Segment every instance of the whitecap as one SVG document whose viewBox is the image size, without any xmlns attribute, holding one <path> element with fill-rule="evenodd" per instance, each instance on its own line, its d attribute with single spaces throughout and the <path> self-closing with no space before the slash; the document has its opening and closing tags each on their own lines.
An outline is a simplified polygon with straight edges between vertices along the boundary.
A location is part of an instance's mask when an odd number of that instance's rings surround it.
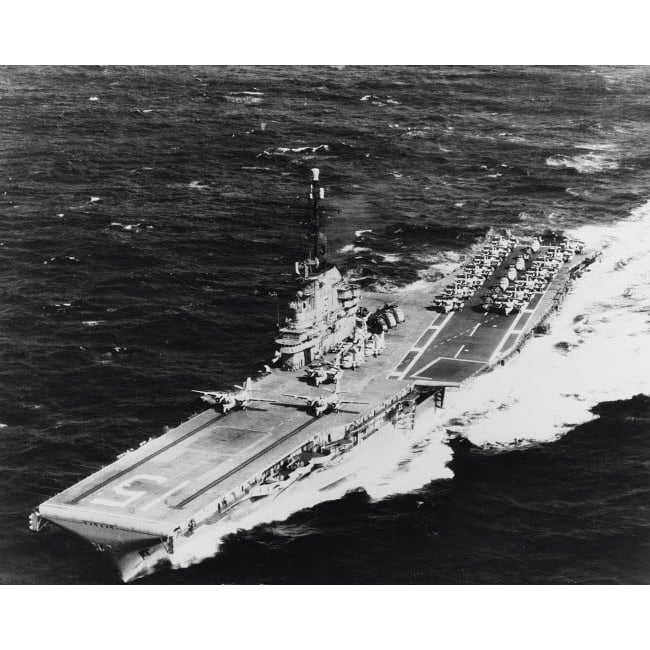
<svg viewBox="0 0 650 650">
<path fill-rule="evenodd" d="M 100 99 L 96 96 L 92 96 L 88 98 L 88 101 L 97 101 Z"/>
<path fill-rule="evenodd" d="M 276 147 L 275 149 L 265 150 L 256 157 L 267 157 L 277 155 L 283 155 L 289 153 L 302 153 L 309 152 L 313 154 L 322 151 L 329 151 L 329 144 L 322 144 L 315 146 L 289 147 Z"/>
<path fill-rule="evenodd" d="M 381 254 L 382 259 L 383 258 L 384 262 L 391 263 L 396 263 L 402 260 L 401 256 L 394 254 Z"/>
<path fill-rule="evenodd" d="M 339 253 L 355 253 L 368 252 L 372 249 L 365 247 L 359 247 L 352 244 L 348 244 L 339 249 Z"/>
<path fill-rule="evenodd" d="M 591 153 L 569 157 L 561 154 L 552 156 L 546 159 L 546 164 L 551 167 L 566 168 L 570 168 L 575 169 L 578 173 L 591 174 L 609 170 L 617 169 L 619 166 L 618 162 L 609 155 L 596 153 Z"/>
<path fill-rule="evenodd" d="M 82 321 L 82 325 L 89 327 L 94 327 L 106 321 L 98 320 L 100 321 L 90 320 L 89 320 L 87 321 Z"/>
<path fill-rule="evenodd" d="M 619 148 L 619 144 L 609 142 L 607 143 L 577 143 L 573 145 L 574 148 L 591 150 L 600 151 L 609 151 L 614 150 Z"/>
<path fill-rule="evenodd" d="M 95 196 L 91 196 L 89 201 L 90 203 L 94 203 L 102 200 L 100 199 L 102 198 Z"/>
<path fill-rule="evenodd" d="M 359 230 L 355 231 L 355 237 L 358 238 L 363 235 L 363 234 L 372 232 L 372 229 L 365 229 L 363 230 Z"/>
<path fill-rule="evenodd" d="M 188 186 L 193 189 L 205 189 L 209 188 L 209 185 L 205 185 L 200 183 L 201 182 L 197 180 L 193 180 L 195 181 L 190 182 Z"/>
<path fill-rule="evenodd" d="M 111 222 L 109 227 L 119 228 L 124 229 L 122 230 L 129 231 L 136 230 L 140 227 L 141 223 L 131 224 L 123 224 L 120 222 Z"/>
<path fill-rule="evenodd" d="M 227 100 L 226 101 L 237 104 L 260 104 L 263 100 L 262 93 L 258 94 L 250 93 L 232 93 L 223 97 Z"/>
</svg>

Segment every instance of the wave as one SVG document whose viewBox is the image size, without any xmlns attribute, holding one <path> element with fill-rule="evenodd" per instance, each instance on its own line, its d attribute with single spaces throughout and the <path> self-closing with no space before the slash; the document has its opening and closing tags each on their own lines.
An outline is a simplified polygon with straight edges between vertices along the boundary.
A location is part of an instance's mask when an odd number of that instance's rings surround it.
<svg viewBox="0 0 650 650">
<path fill-rule="evenodd" d="M 367 94 L 360 98 L 360 101 L 369 102 L 374 105 L 378 106 L 382 106 L 386 104 L 399 105 L 402 103 L 395 99 L 390 96 L 383 98 L 379 96 L 371 94 Z"/>
<path fill-rule="evenodd" d="M 552 156 L 546 159 L 546 164 L 551 167 L 568 168 L 574 169 L 579 173 L 588 174 L 592 174 L 604 171 L 618 169 L 619 163 L 608 154 L 589 152 L 591 153 L 574 156 L 568 156 L 560 154 Z"/>
<path fill-rule="evenodd" d="M 306 146 L 290 148 L 291 147 L 276 147 L 275 149 L 265 150 L 256 156 L 259 157 L 270 157 L 280 155 L 284 155 L 288 153 L 303 153 L 308 152 L 312 154 L 324 151 L 328 151 L 331 149 L 327 143 L 315 146 Z"/>
<path fill-rule="evenodd" d="M 115 228 L 119 228 L 127 231 L 136 230 L 140 227 L 141 223 L 131 224 L 123 224 L 120 222 L 111 222 L 109 227 Z"/>
<path fill-rule="evenodd" d="M 585 189 L 581 190 L 570 187 L 565 188 L 565 192 L 573 196 L 580 198 L 590 198 L 592 195 L 590 191 Z"/>
<path fill-rule="evenodd" d="M 380 254 L 384 262 L 391 263 L 396 263 L 402 260 L 402 257 L 398 255 L 394 254 Z"/>
<path fill-rule="evenodd" d="M 365 247 L 360 247 L 353 244 L 348 244 L 339 249 L 339 253 L 357 253 L 368 252 L 372 249 Z"/>
<path fill-rule="evenodd" d="M 573 145 L 574 148 L 581 149 L 607 151 L 615 150 L 619 148 L 619 145 L 615 143 L 577 143 Z"/>
<path fill-rule="evenodd" d="M 263 92 L 253 91 L 241 91 L 239 92 L 234 92 L 224 95 L 224 99 L 230 103 L 241 104 L 258 104 L 262 102 L 264 94 Z"/>
<path fill-rule="evenodd" d="M 80 262 L 79 258 L 69 255 L 63 255 L 59 256 L 54 256 L 43 262 L 44 265 L 47 265 L 49 263 L 75 264 Z"/>
</svg>

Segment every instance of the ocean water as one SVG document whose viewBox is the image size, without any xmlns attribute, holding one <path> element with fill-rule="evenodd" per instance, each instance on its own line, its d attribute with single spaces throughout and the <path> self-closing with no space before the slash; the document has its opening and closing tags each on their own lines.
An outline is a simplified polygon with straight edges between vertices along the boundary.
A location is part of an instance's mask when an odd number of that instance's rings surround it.
<svg viewBox="0 0 650 650">
<path fill-rule="evenodd" d="M 293 286 L 292 265 L 304 253 L 308 169 L 319 166 L 327 194 L 325 227 L 333 259 L 367 287 L 386 290 L 431 281 L 452 267 L 491 225 L 532 233 L 548 227 L 570 231 L 604 249 L 603 259 L 577 286 L 547 335 L 531 342 L 514 363 L 474 381 L 471 405 L 422 430 L 410 444 L 378 448 L 347 490 L 325 502 L 303 500 L 222 539 L 219 548 L 207 547 L 177 567 L 144 578 L 145 583 L 642 583 L 650 582 L 650 256 L 650 108 L 650 68 L 442 67 L 306 68 L 302 67 L 44 68 L 0 68 L 0 540 L 0 583 L 115 583 L 119 579 L 110 565 L 84 542 L 53 528 L 36 535 L 27 530 L 27 515 L 38 503 L 113 460 L 117 454 L 199 410 L 191 388 L 228 389 L 270 358 L 278 308 Z"/>
</svg>

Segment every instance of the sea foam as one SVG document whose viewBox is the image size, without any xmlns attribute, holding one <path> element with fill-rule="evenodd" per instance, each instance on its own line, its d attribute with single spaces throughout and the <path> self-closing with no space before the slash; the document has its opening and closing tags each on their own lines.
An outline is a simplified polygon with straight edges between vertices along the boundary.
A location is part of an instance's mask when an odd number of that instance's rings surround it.
<svg viewBox="0 0 650 650">
<path fill-rule="evenodd" d="M 591 153 L 573 156 L 555 155 L 547 158 L 546 162 L 547 166 L 556 167 L 572 168 L 580 173 L 587 174 L 597 173 L 603 171 L 617 169 L 620 165 L 610 154 L 600 153 L 589 152 Z"/>
</svg>

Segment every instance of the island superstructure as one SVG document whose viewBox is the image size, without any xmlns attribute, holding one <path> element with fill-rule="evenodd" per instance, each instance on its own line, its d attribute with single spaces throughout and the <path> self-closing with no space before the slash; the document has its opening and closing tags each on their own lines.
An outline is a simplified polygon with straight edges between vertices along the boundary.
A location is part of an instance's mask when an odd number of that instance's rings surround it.
<svg viewBox="0 0 650 650">
<path fill-rule="evenodd" d="M 165 563 L 197 533 L 235 520 L 332 469 L 348 454 L 373 435 L 407 435 L 418 413 L 444 409 L 447 394 L 475 375 L 502 363 L 539 329 L 560 304 L 572 283 L 600 254 L 584 250 L 584 244 L 554 233 L 519 239 L 508 233 L 489 232 L 483 241 L 472 247 L 470 258 L 454 272 L 430 287 L 391 294 L 367 293 L 361 302 L 361 288 L 326 260 L 326 240 L 320 229 L 322 190 L 318 169 L 313 169 L 310 188 L 312 244 L 308 258 L 295 264 L 298 288 L 278 332 L 273 360 L 255 380 L 248 379 L 236 392 L 199 391 L 210 408 L 119 457 L 110 464 L 41 504 L 30 516 L 30 528 L 39 532 L 50 522 L 80 536 L 113 558 L 124 580 L 132 580 Z"/>
</svg>

